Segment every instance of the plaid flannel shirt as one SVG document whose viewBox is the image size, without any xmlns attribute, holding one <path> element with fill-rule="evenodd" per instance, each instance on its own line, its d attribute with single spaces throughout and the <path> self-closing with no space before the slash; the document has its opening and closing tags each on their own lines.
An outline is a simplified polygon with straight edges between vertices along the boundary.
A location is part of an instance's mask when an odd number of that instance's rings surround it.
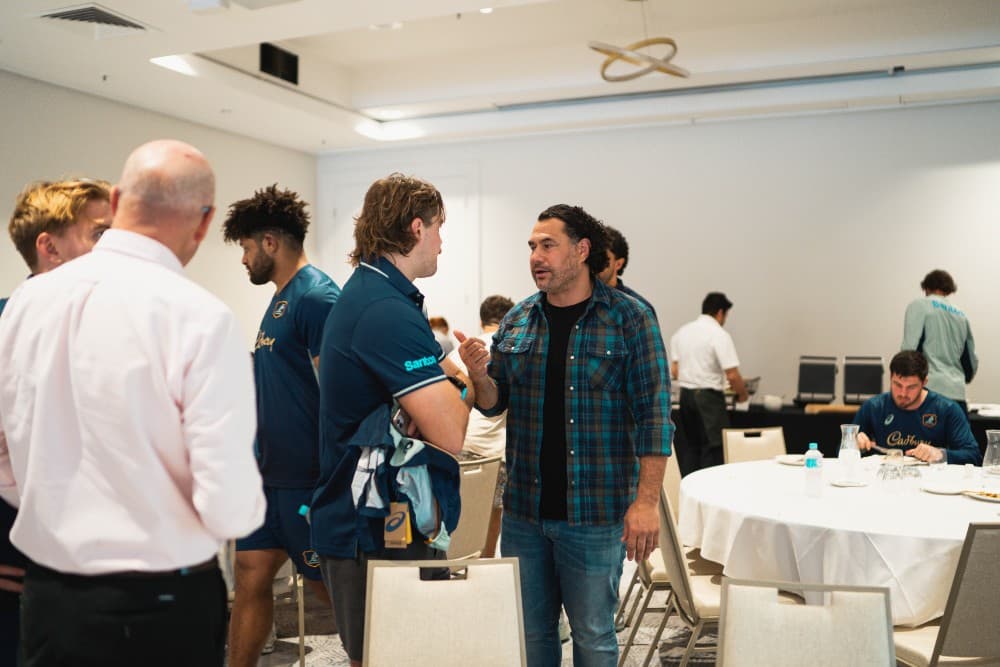
<svg viewBox="0 0 1000 667">
<path fill-rule="evenodd" d="M 640 456 L 669 456 L 674 428 L 670 420 L 670 384 L 667 358 L 659 327 L 651 311 L 636 300 L 595 280 L 592 298 L 571 334 L 567 351 L 565 382 L 567 449 L 567 521 L 572 525 L 605 525 L 620 521 L 635 497 Z M 507 410 L 507 463 L 509 475 L 504 511 L 517 518 L 538 522 L 539 515 L 545 371 L 549 332 L 540 292 L 517 304 L 504 319 L 493 338 L 489 371 L 498 388 L 498 404 L 483 412 L 489 416 Z"/>
</svg>

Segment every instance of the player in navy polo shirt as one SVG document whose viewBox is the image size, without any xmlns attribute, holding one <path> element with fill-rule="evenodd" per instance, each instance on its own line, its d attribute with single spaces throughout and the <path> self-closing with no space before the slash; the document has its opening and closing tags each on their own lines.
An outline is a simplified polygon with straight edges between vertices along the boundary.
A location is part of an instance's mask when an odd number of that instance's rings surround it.
<svg viewBox="0 0 1000 667">
<path fill-rule="evenodd" d="M 364 554 L 359 544 L 358 518 L 352 495 L 352 483 L 360 450 L 347 444 L 363 420 L 380 407 L 398 401 L 423 439 L 456 456 L 461 451 L 473 396 L 467 391 L 467 404 L 448 378 L 458 373 L 454 363 L 444 359 L 423 311 L 423 297 L 412 281 L 435 274 L 442 244 L 440 232 L 445 216 L 441 195 L 431 184 L 395 173 L 372 184 L 355 227 L 356 246 L 350 257 L 356 268 L 326 324 L 321 351 L 320 377 L 321 403 L 321 474 L 312 505 L 311 521 L 313 546 L 319 554 L 324 579 L 331 595 L 341 639 L 352 665 L 361 665 L 363 647 L 366 559 L 426 559 L 444 556 L 417 536 L 406 549 L 381 548 Z M 383 523 L 380 518 L 371 528 L 381 542 Z"/>
<path fill-rule="evenodd" d="M 273 185 L 231 205 L 224 227 L 224 238 L 243 247 L 243 263 L 253 284 L 275 283 L 275 293 L 263 317 L 254 348 L 254 371 L 257 396 L 258 433 L 255 446 L 268 505 L 264 526 L 236 543 L 235 594 L 229 633 L 229 666 L 236 667 L 256 665 L 273 623 L 273 578 L 289 556 L 297 569 L 315 589 L 320 600 L 327 600 L 317 557 L 310 547 L 309 525 L 298 509 L 308 505 L 319 473 L 318 442 L 319 391 L 316 375 L 324 323 L 341 290 L 326 274 L 309 264 L 302 246 L 310 220 L 303 203 L 296 194 Z"/>
<path fill-rule="evenodd" d="M 891 390 L 870 399 L 863 404 L 856 415 L 855 421 L 860 427 L 858 438 L 859 449 L 866 452 L 873 444 L 888 448 L 901 449 L 906 454 L 928 462 L 944 461 L 949 464 L 982 464 L 982 453 L 972 433 L 965 413 L 955 401 L 927 389 L 928 363 L 922 354 L 916 351 L 903 351 L 896 354 L 890 362 Z"/>
</svg>

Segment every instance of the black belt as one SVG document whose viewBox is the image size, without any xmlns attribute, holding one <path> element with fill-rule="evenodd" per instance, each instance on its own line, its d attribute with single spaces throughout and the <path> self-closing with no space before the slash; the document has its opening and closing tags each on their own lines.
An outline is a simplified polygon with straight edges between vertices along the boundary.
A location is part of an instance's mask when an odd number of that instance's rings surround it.
<svg viewBox="0 0 1000 667">
<path fill-rule="evenodd" d="M 130 571 L 111 573 L 102 576 L 107 576 L 140 579 L 156 578 L 174 576 L 186 576 L 212 570 L 218 568 L 217 557 L 213 557 L 203 562 L 194 565 L 173 570 L 165 571 Z"/>
<path fill-rule="evenodd" d="M 218 568 L 217 558 L 213 557 L 205 561 L 191 566 L 165 571 L 122 571 L 87 575 L 61 572 L 36 563 L 29 563 L 28 568 L 33 569 L 47 575 L 64 578 L 97 579 L 101 578 L 152 579 L 191 575 L 210 571 Z"/>
<path fill-rule="evenodd" d="M 717 390 L 713 388 L 691 388 L 681 387 L 681 392 L 691 392 L 695 393 L 704 392 L 716 394 L 720 395 L 724 395 L 724 392 Z"/>
</svg>

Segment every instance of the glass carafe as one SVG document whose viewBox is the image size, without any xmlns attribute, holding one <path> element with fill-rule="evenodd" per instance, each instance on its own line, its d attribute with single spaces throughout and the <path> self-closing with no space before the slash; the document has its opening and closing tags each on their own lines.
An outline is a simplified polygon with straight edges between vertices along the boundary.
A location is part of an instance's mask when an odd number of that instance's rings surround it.
<svg viewBox="0 0 1000 667">
<path fill-rule="evenodd" d="M 840 448 L 838 455 L 838 459 L 844 479 L 850 481 L 857 481 L 858 472 L 860 457 L 860 452 L 858 448 L 857 439 L 859 431 L 859 426 L 855 424 L 842 424 L 841 427 L 842 434 Z"/>
<path fill-rule="evenodd" d="M 993 475 L 1000 475 L 1000 430 L 986 430 L 987 444 L 983 462 L 983 472 Z"/>
</svg>

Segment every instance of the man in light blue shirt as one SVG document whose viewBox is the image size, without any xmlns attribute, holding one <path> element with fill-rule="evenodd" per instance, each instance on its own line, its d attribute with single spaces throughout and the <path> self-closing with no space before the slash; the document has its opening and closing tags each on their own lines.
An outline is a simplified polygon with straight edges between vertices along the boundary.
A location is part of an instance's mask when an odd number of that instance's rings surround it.
<svg viewBox="0 0 1000 667">
<path fill-rule="evenodd" d="M 979 367 L 971 328 L 965 313 L 949 302 L 948 297 L 957 290 L 954 280 L 945 270 L 934 270 L 927 274 L 921 284 L 926 297 L 912 301 L 906 309 L 902 350 L 916 350 L 923 354 L 929 364 L 928 388 L 957 402 L 962 409 L 967 412 L 965 385 L 971 381 Z"/>
</svg>

